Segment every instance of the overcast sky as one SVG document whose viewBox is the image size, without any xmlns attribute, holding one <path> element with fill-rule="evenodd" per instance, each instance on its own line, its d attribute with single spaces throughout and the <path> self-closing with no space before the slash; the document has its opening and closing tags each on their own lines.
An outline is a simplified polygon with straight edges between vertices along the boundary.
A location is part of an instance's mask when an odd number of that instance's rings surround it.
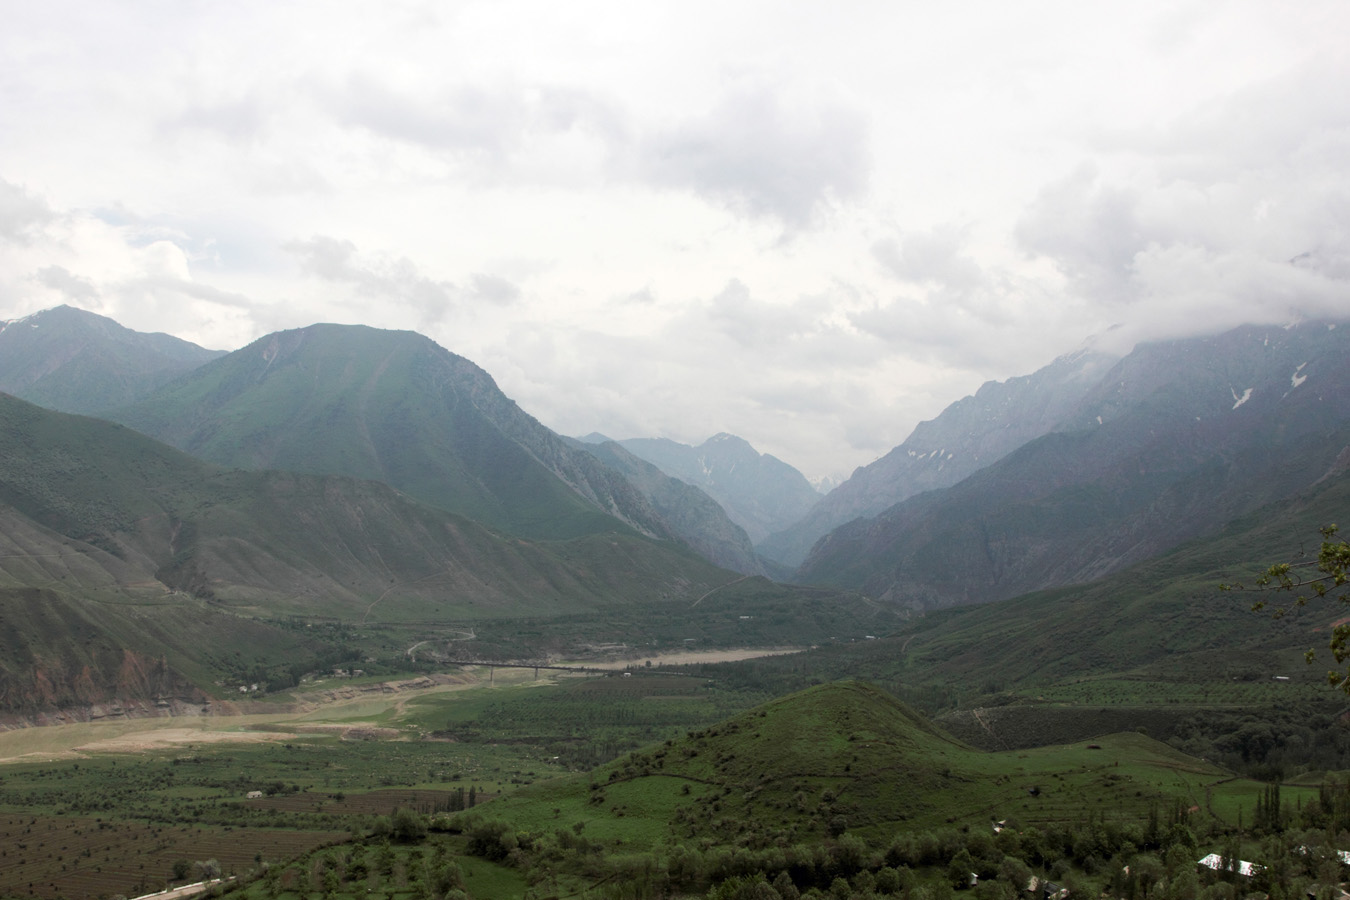
<svg viewBox="0 0 1350 900">
<path fill-rule="evenodd" d="M 728 430 L 816 477 L 846 474 L 898 445 L 915 425 L 989 380 L 1025 374 L 1092 340 L 1124 350 L 1139 339 L 1187 335 L 1234 326 L 1350 312 L 1350 3 L 1334 0 L 1286 4 L 1243 2 L 665 2 L 43 2 L 0 0 L 0 319 L 70 302 L 142 331 L 165 331 L 213 348 L 234 349 L 267 332 L 325 321 L 417 330 L 484 367 L 524 409 L 560 433 L 668 437 L 691 444 Z"/>
</svg>

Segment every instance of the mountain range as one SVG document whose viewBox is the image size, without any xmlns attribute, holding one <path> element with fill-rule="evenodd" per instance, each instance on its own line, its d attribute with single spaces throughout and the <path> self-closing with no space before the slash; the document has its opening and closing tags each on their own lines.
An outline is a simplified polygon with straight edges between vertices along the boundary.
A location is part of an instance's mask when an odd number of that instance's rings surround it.
<svg viewBox="0 0 1350 900">
<path fill-rule="evenodd" d="M 873 463 L 860 468 L 787 527 L 757 541 L 757 550 L 767 557 L 789 566 L 800 566 L 816 541 L 836 528 L 855 519 L 871 517 L 916 494 L 950 486 L 992 464 L 1024 444 L 1055 429 L 1119 358 L 1092 351 L 1082 351 L 1061 358 L 1031 375 L 985 384 L 975 394 L 952 403 L 935 419 L 920 423 L 904 442 Z"/>
<path fill-rule="evenodd" d="M 220 675 L 281 659 L 319 660 L 335 646 L 277 625 L 287 615 L 341 623 L 420 622 L 438 629 L 453 621 L 609 616 L 612 609 L 655 609 L 675 634 L 735 584 L 766 585 L 765 573 L 820 589 L 773 588 L 774 634 L 796 621 L 833 631 L 820 609 L 794 621 L 792 609 L 857 592 L 885 616 L 1012 598 L 1120 574 L 1296 496 L 1341 485 L 1350 457 L 1350 357 L 1336 323 L 1241 328 L 1214 337 L 1143 344 L 1121 358 L 1088 350 L 1060 358 L 1034 374 L 987 385 L 916 428 L 905 442 L 821 498 L 796 470 L 726 433 L 695 447 L 654 439 L 565 438 L 552 432 L 506 397 L 484 370 L 415 333 L 328 324 L 277 332 L 223 356 L 162 335 L 140 335 L 85 311 L 60 308 L 5 324 L 0 333 L 0 375 L 11 392 L 48 408 L 0 396 L 0 516 L 8 548 L 0 560 L 0 604 L 11 633 L 0 660 L 0 706 L 34 695 L 50 706 L 117 696 L 189 696 Z M 771 608 L 719 608 L 728 636 Z M 1270 536 L 1248 544 L 1254 554 L 1271 545 Z"/>
<path fill-rule="evenodd" d="M 821 538 L 797 574 L 806 582 L 855 587 L 888 601 L 927 608 L 1002 599 L 1044 588 L 1089 581 L 1156 555 L 1188 539 L 1217 532 L 1228 520 L 1297 492 L 1342 469 L 1350 457 L 1350 358 L 1342 332 L 1333 324 L 1309 323 L 1289 328 L 1243 327 L 1216 337 L 1141 345 L 1112 367 L 1063 414 L 1053 429 L 950 487 L 916 495 L 868 519 L 858 519 Z"/>
<path fill-rule="evenodd" d="M 799 471 L 771 455 L 758 453 L 747 441 L 734 435 L 720 432 L 696 447 L 661 438 L 636 438 L 617 441 L 624 449 L 658 467 L 668 474 L 702 490 L 718 502 L 736 524 L 742 527 L 757 545 L 785 523 L 795 523 L 815 507 L 821 497 Z M 604 442 L 603 436 L 593 435 L 581 439 L 590 443 Z"/>
<path fill-rule="evenodd" d="M 0 662 L 0 707 L 23 698 L 106 699 L 130 653 L 138 666 L 164 657 L 168 681 L 195 682 L 240 668 L 231 653 L 251 663 L 277 663 L 273 651 L 308 643 L 271 624 L 287 616 L 343 622 L 462 622 L 490 618 L 542 617 L 695 599 L 737 578 L 672 541 L 653 541 L 627 528 L 563 541 L 527 541 L 420 503 L 379 482 L 272 470 L 247 471 L 208 464 L 117 424 L 48 410 L 0 394 L 0 607 L 9 645 Z"/>
<path fill-rule="evenodd" d="M 170 380 L 224 354 L 165 334 L 146 334 L 127 329 L 113 320 L 68 306 L 60 306 L 17 320 L 0 323 L 0 390 L 61 411 L 91 414 L 129 403 Z"/>
</svg>

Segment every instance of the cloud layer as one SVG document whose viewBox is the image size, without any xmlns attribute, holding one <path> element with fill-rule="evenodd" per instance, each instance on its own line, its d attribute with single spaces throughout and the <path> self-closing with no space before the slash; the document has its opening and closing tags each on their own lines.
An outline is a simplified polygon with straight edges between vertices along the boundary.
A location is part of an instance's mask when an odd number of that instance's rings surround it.
<svg viewBox="0 0 1350 900">
<path fill-rule="evenodd" d="M 845 15 L 806 5 L 543 3 L 242 4 L 150 8 L 73 2 L 14 9 L 0 38 L 0 318 L 65 302 L 217 348 L 234 348 L 267 331 L 326 320 L 419 330 L 484 366 L 523 407 L 559 431 L 700 441 L 721 430 L 739 434 L 815 476 L 844 474 L 898 444 L 912 427 L 988 379 L 1023 374 L 1092 339 L 1124 351 L 1135 341 L 1350 312 L 1350 99 L 1343 45 L 1350 36 L 1350 9 L 1328 0 L 1279 11 L 1260 3 L 1002 4 L 973 0 L 925 10 L 868 4 Z"/>
</svg>

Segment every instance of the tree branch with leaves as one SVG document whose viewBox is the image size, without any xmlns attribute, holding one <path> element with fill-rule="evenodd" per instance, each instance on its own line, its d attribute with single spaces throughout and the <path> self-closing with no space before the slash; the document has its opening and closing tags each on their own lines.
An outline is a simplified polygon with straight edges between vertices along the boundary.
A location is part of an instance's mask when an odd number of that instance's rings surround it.
<svg viewBox="0 0 1350 900">
<path fill-rule="evenodd" d="M 1294 594 L 1293 607 L 1303 607 L 1312 599 L 1336 599 L 1350 604 L 1350 542 L 1334 540 L 1339 528 L 1334 524 L 1321 528 L 1322 542 L 1316 558 L 1274 564 L 1261 573 L 1250 586 L 1240 582 L 1219 584 L 1220 591 L 1279 592 Z M 1329 648 L 1338 666 L 1350 658 L 1350 624 L 1340 623 L 1333 629 Z M 1350 695 L 1350 666 L 1343 670 L 1330 670 L 1327 674 L 1328 682 Z M 1253 611 L 1263 611 L 1268 605 L 1266 599 L 1258 599 L 1252 606 Z M 1278 619 L 1288 611 L 1287 605 L 1274 608 L 1273 616 Z M 1306 662 L 1311 663 L 1316 659 L 1316 650 L 1309 649 L 1305 655 Z"/>
</svg>

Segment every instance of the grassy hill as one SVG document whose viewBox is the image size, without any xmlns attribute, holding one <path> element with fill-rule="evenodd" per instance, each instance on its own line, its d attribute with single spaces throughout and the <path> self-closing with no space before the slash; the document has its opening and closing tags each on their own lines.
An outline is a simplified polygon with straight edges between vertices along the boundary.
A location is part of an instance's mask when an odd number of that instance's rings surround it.
<svg viewBox="0 0 1350 900">
<path fill-rule="evenodd" d="M 489 891 L 491 873 L 562 896 L 596 893 L 618 896 L 798 897 L 813 889 L 846 895 L 946 896 L 978 874 L 980 896 L 1015 896 L 1033 876 L 1068 881 L 1084 895 L 1130 896 L 1128 866 L 1188 897 L 1200 893 L 1193 862 L 1211 846 L 1238 846 L 1233 827 L 1245 816 L 1249 823 L 1266 788 L 1137 733 L 1110 734 L 1086 743 L 1009 752 L 983 752 L 958 742 L 885 692 L 863 682 L 845 681 L 815 687 L 618 759 L 587 774 L 530 785 L 467 812 L 434 818 L 436 854 L 455 861 L 447 876 L 473 891 Z M 1285 785 L 1283 798 L 1314 814 L 1319 788 Z M 378 844 L 354 848 L 354 857 Z"/>
<path fill-rule="evenodd" d="M 1121 821 L 1143 819 L 1150 806 L 1179 795 L 1191 803 L 1204 800 L 1203 784 L 1227 777 L 1225 772 L 1135 733 L 1101 738 L 1093 749 L 1077 746 L 1002 754 L 979 751 L 959 742 L 880 689 L 862 682 L 835 682 L 776 700 L 715 726 L 620 759 L 580 779 L 563 779 L 523 789 L 483 811 L 524 830 L 570 827 L 579 822 L 588 838 L 646 849 L 687 841 L 757 849 L 821 840 L 849 831 L 874 840 L 902 831 L 921 831 L 1014 817 L 1025 825 L 1064 821 L 1089 810 Z"/>
</svg>

